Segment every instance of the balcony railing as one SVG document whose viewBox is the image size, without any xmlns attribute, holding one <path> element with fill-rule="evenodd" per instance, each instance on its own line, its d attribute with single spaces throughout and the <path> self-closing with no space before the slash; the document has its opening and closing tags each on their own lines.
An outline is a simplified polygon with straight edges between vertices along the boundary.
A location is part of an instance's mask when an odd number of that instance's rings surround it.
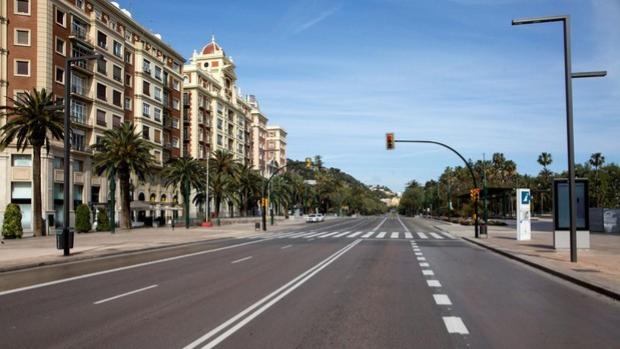
<svg viewBox="0 0 620 349">
<path fill-rule="evenodd" d="M 83 115 L 72 114 L 71 117 L 71 121 L 76 124 L 85 126 L 89 126 L 87 118 Z"/>
<path fill-rule="evenodd" d="M 72 23 L 71 30 L 71 35 L 79 39 L 87 41 L 88 37 L 88 32 L 87 28 L 81 25 L 76 23 Z"/>
</svg>

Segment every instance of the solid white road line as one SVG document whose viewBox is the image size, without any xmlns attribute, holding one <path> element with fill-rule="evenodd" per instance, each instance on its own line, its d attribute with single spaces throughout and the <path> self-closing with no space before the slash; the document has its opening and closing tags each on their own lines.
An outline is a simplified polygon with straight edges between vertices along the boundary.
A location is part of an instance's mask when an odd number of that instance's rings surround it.
<svg viewBox="0 0 620 349">
<path fill-rule="evenodd" d="M 391 237 L 393 239 L 398 239 L 399 237 L 399 232 L 392 232 Z"/>
<path fill-rule="evenodd" d="M 281 249 L 286 249 L 292 247 L 292 245 L 288 245 L 281 247 Z"/>
<path fill-rule="evenodd" d="M 375 231 L 379 230 L 379 229 L 387 219 L 387 215 L 386 217 L 371 231 Z"/>
<path fill-rule="evenodd" d="M 362 231 L 357 231 L 359 232 L 356 232 L 347 236 L 347 238 L 353 238 L 363 233 Z"/>
<path fill-rule="evenodd" d="M 434 272 L 432 270 L 424 269 L 426 270 L 422 270 L 423 275 L 430 276 L 430 275 L 434 275 Z"/>
<path fill-rule="evenodd" d="M 428 239 L 428 237 L 425 233 L 421 232 L 417 232 L 417 235 L 422 239 Z"/>
<path fill-rule="evenodd" d="M 452 305 L 452 303 L 448 296 L 444 294 L 434 294 L 433 297 L 437 305 Z"/>
<path fill-rule="evenodd" d="M 82 279 L 106 274 L 135 268 L 177 260 L 200 255 L 226 250 L 238 247 L 260 243 L 273 239 L 272 237 L 267 239 L 250 241 L 208 250 L 196 252 L 188 254 L 161 259 L 112 269 L 66 278 L 52 281 L 14 289 L 0 292 L 0 296 L 16 293 L 39 288 L 58 284 Z"/>
<path fill-rule="evenodd" d="M 441 287 L 441 283 L 437 280 L 427 280 L 427 285 L 430 287 L 434 287 L 439 288 Z"/>
<path fill-rule="evenodd" d="M 243 319 L 210 342 L 206 343 L 202 348 L 212 348 L 221 342 L 256 317 L 272 306 L 291 292 L 300 286 L 313 276 L 329 265 L 358 244 L 361 240 L 358 239 L 336 252 L 276 290 L 250 306 L 186 346 L 183 349 L 191 349 L 196 348 L 234 323 L 241 319 Z"/>
<path fill-rule="evenodd" d="M 249 260 L 253 258 L 252 256 L 247 256 L 249 257 L 245 257 L 237 260 L 232 261 L 231 264 L 235 264 L 245 261 Z"/>
<path fill-rule="evenodd" d="M 449 333 L 464 334 L 469 334 L 468 330 L 463 322 L 460 317 L 443 317 L 443 320 L 447 330 Z"/>
<path fill-rule="evenodd" d="M 352 233 L 349 231 L 344 232 L 339 234 L 334 235 L 333 238 L 338 238 L 346 235 Z"/>
<path fill-rule="evenodd" d="M 411 232 L 409 230 L 402 221 L 399 214 L 398 216 L 397 214 L 397 219 L 400 223 L 404 229 L 406 233 L 407 232 Z"/>
<path fill-rule="evenodd" d="M 325 238 L 331 236 L 332 236 L 339 233 L 340 232 L 333 232 L 329 233 L 325 233 L 324 235 L 319 236 L 319 238 Z"/>
<path fill-rule="evenodd" d="M 426 261 L 426 258 L 424 257 L 417 257 L 417 260 L 420 261 Z"/>
<path fill-rule="evenodd" d="M 377 234 L 376 238 L 381 239 L 385 237 L 387 233 L 388 232 L 379 232 L 381 233 Z"/>
<path fill-rule="evenodd" d="M 405 238 L 408 239 L 413 239 L 413 237 L 411 233 L 409 232 L 405 232 Z"/>
<path fill-rule="evenodd" d="M 149 286 L 135 290 L 128 292 L 115 296 L 101 300 L 95 302 L 92 304 L 96 305 L 111 301 L 120 298 L 137 293 L 148 290 L 159 286 L 155 284 L 150 286 Z"/>
<path fill-rule="evenodd" d="M 425 262 L 421 262 L 420 264 L 419 262 L 420 267 L 428 267 L 430 266 L 429 263 Z"/>
<path fill-rule="evenodd" d="M 452 235 L 446 232 L 442 232 L 441 234 L 442 234 L 448 238 L 451 239 L 455 239 L 457 238 Z"/>
<path fill-rule="evenodd" d="M 371 232 L 369 232 L 361 236 L 363 238 L 368 238 L 372 236 L 375 232 L 373 231 Z"/>
<path fill-rule="evenodd" d="M 431 232 L 430 235 L 435 238 L 438 239 L 445 239 L 442 236 L 436 233 Z"/>
</svg>

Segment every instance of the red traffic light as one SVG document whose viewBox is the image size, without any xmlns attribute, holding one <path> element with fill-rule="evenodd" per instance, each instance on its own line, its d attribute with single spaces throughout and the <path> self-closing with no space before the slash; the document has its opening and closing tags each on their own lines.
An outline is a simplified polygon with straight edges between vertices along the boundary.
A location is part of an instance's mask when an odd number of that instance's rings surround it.
<svg viewBox="0 0 620 349">
<path fill-rule="evenodd" d="M 386 144 L 387 150 L 393 150 L 395 147 L 395 142 L 394 133 L 387 133 L 386 136 Z"/>
</svg>

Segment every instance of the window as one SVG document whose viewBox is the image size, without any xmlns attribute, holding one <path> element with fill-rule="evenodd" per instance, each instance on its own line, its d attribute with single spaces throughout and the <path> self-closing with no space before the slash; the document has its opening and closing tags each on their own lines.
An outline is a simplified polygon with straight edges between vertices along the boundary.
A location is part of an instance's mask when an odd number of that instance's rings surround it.
<svg viewBox="0 0 620 349">
<path fill-rule="evenodd" d="M 89 25 L 74 16 L 72 18 L 71 35 L 75 36 L 81 39 L 86 39 L 89 29 Z"/>
<path fill-rule="evenodd" d="M 107 75 L 107 62 L 106 60 L 102 58 L 97 60 L 97 70 L 100 74 Z"/>
<path fill-rule="evenodd" d="M 177 62 L 173 62 L 173 70 L 178 73 L 180 74 L 181 72 L 181 65 Z"/>
<path fill-rule="evenodd" d="M 21 222 L 24 229 L 31 229 L 32 206 L 31 208 L 32 188 L 30 182 L 12 182 L 11 199 L 11 203 L 17 204 L 20 208 L 22 215 L 22 220 Z"/>
<path fill-rule="evenodd" d="M 73 192 L 73 198 L 74 210 L 75 208 L 76 210 L 79 205 L 83 204 L 83 185 L 74 185 Z"/>
<path fill-rule="evenodd" d="M 158 87 L 154 87 L 154 98 L 159 101 L 161 101 L 162 97 L 161 98 L 162 89 Z"/>
<path fill-rule="evenodd" d="M 133 86 L 132 85 L 132 78 L 131 74 L 126 74 L 125 77 L 125 85 L 129 87 Z"/>
<path fill-rule="evenodd" d="M 15 29 L 15 45 L 20 46 L 30 46 L 31 44 L 30 42 L 31 34 L 30 30 L 26 29 Z"/>
<path fill-rule="evenodd" d="M 217 128 L 221 130 L 223 126 L 223 122 L 221 118 L 220 120 L 218 117 L 217 122 Z"/>
<path fill-rule="evenodd" d="M 85 136 L 83 132 L 83 131 L 78 130 L 74 129 L 72 134 L 71 137 L 71 147 L 74 149 L 78 151 L 84 151 L 85 149 Z"/>
<path fill-rule="evenodd" d="M 223 135 L 218 135 L 217 138 L 217 144 L 221 146 L 222 144 L 222 139 L 223 141 L 222 136 Z"/>
<path fill-rule="evenodd" d="M 72 75 L 71 76 L 71 92 L 74 93 L 84 96 L 87 94 L 86 85 L 86 79 L 75 74 L 74 74 Z"/>
<path fill-rule="evenodd" d="M 149 140 L 150 138 L 150 131 L 148 126 L 143 126 L 143 130 L 142 132 L 143 138 Z"/>
<path fill-rule="evenodd" d="M 97 125 L 105 127 L 107 125 L 106 120 L 106 112 L 102 110 L 97 110 Z"/>
<path fill-rule="evenodd" d="M 173 147 L 178 149 L 179 147 L 179 139 L 177 137 L 173 137 L 171 143 Z"/>
<path fill-rule="evenodd" d="M 161 121 L 161 110 L 158 108 L 154 108 L 154 117 L 155 121 Z"/>
<path fill-rule="evenodd" d="M 176 129 L 180 128 L 179 127 L 179 123 L 178 119 L 174 118 L 172 118 L 172 127 Z"/>
<path fill-rule="evenodd" d="M 161 131 L 159 130 L 154 130 L 154 141 L 157 143 L 161 143 Z"/>
<path fill-rule="evenodd" d="M 16 14 L 29 15 L 30 13 L 30 0 L 15 0 L 15 12 Z"/>
<path fill-rule="evenodd" d="M 150 96 L 150 83 L 146 81 L 143 81 L 143 86 L 142 90 L 144 95 Z"/>
<path fill-rule="evenodd" d="M 155 78 L 159 80 L 163 79 L 162 78 L 162 70 L 159 66 L 155 66 Z"/>
<path fill-rule="evenodd" d="M 55 81 L 58 83 L 64 84 L 64 69 L 60 68 L 61 67 L 56 67 L 55 72 Z"/>
<path fill-rule="evenodd" d="M 76 7 L 77 7 L 81 9 L 85 8 L 84 7 L 84 0 L 76 0 Z"/>
<path fill-rule="evenodd" d="M 30 61 L 28 60 L 15 60 L 15 74 L 13 75 L 20 76 L 29 76 L 30 74 Z"/>
<path fill-rule="evenodd" d="M 177 91 L 180 91 L 180 82 L 177 80 L 173 80 L 173 89 Z"/>
<path fill-rule="evenodd" d="M 113 90 L 113 104 L 119 107 L 123 106 L 122 105 L 122 95 L 120 91 Z"/>
<path fill-rule="evenodd" d="M 144 59 L 143 62 L 143 72 L 149 74 L 151 73 L 150 62 L 148 60 Z"/>
<path fill-rule="evenodd" d="M 98 32 L 97 39 L 97 43 L 99 47 L 106 49 L 107 49 L 107 35 L 99 31 Z"/>
<path fill-rule="evenodd" d="M 54 157 L 53 160 L 53 168 L 56 169 L 60 170 L 64 169 L 64 158 L 60 157 Z"/>
<path fill-rule="evenodd" d="M 32 160 L 31 155 L 23 154 L 13 154 L 12 157 L 12 166 L 15 167 L 31 167 L 32 165 Z"/>
<path fill-rule="evenodd" d="M 173 102 L 172 105 L 175 110 L 180 110 L 180 104 L 179 100 L 175 98 L 172 102 Z"/>
<path fill-rule="evenodd" d="M 133 63 L 132 54 L 129 52 L 125 52 L 125 63 L 130 64 L 132 64 Z"/>
<path fill-rule="evenodd" d="M 148 117 L 150 117 L 150 105 L 146 103 L 143 103 L 143 116 Z"/>
<path fill-rule="evenodd" d="M 117 81 L 122 83 L 122 68 L 116 65 L 114 65 L 113 68 L 113 79 Z"/>
<path fill-rule="evenodd" d="M 65 41 L 59 38 L 56 38 L 56 40 L 55 51 L 60 54 L 64 56 L 66 54 L 65 47 Z"/>
<path fill-rule="evenodd" d="M 105 101 L 107 100 L 106 93 L 107 95 L 106 86 L 100 83 L 97 83 L 97 98 L 101 100 Z"/>
<path fill-rule="evenodd" d="M 115 115 L 113 115 L 113 127 L 116 128 L 121 126 L 122 122 L 122 120 L 121 116 Z"/>
<path fill-rule="evenodd" d="M 74 159 L 73 162 L 73 171 L 76 172 L 83 172 L 84 170 L 84 162 L 81 160 Z"/>
<path fill-rule="evenodd" d="M 91 202 L 95 203 L 99 203 L 100 189 L 100 187 L 98 186 L 92 186 L 91 189 Z"/>
<path fill-rule="evenodd" d="M 73 99 L 72 98 L 71 102 L 71 106 L 70 111 L 72 120 L 77 123 L 85 124 L 86 114 L 86 104 L 80 101 Z"/>
<path fill-rule="evenodd" d="M 124 109 L 127 110 L 132 110 L 132 102 L 131 98 L 127 97 L 125 97 Z"/>
<path fill-rule="evenodd" d="M 56 9 L 56 23 L 64 27 L 66 27 L 66 13 L 58 9 Z"/>
<path fill-rule="evenodd" d="M 116 41 L 114 41 L 113 44 L 113 54 L 118 57 L 121 58 L 123 57 L 122 50 L 122 44 Z"/>
</svg>

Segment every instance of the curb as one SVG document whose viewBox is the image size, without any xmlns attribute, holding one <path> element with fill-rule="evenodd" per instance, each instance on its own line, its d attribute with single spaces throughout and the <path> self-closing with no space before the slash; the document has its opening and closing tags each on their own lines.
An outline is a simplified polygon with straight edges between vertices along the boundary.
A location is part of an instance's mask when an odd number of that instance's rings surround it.
<svg viewBox="0 0 620 349">
<path fill-rule="evenodd" d="M 562 279 L 595 292 L 613 299 L 613 300 L 620 301 L 620 293 L 608 289 L 597 285 L 574 277 L 550 268 L 525 259 L 514 254 L 486 244 L 479 242 L 467 237 L 460 237 L 464 240 L 468 242 L 487 249 L 503 256 L 522 263 Z"/>
</svg>

